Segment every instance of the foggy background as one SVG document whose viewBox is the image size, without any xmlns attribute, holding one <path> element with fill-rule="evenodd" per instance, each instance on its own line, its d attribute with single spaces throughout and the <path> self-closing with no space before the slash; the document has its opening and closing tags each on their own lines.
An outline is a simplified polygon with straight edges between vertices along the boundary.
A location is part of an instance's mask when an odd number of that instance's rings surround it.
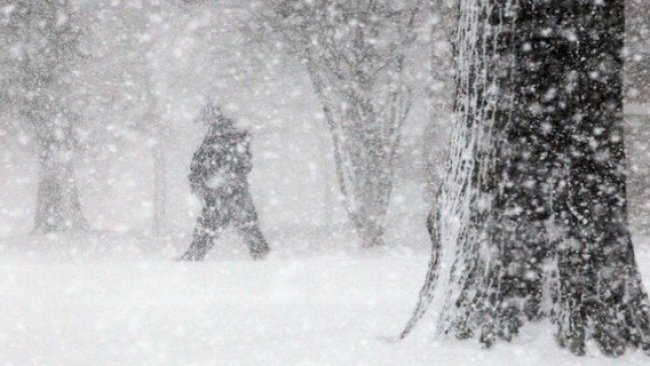
<svg viewBox="0 0 650 366">
<path fill-rule="evenodd" d="M 74 130 L 81 144 L 76 148 L 75 172 L 83 212 L 92 230 L 149 234 L 155 231 L 154 155 L 162 150 L 164 161 L 164 212 L 161 235 L 188 237 L 201 206 L 190 193 L 187 178 L 191 157 L 206 129 L 194 120 L 202 103 L 214 100 L 251 132 L 254 168 L 250 176 L 253 195 L 261 218 L 262 227 L 276 237 L 302 231 L 349 230 L 334 171 L 331 136 L 305 67 L 255 33 L 254 1 L 105 1 L 73 0 L 80 24 L 82 59 L 76 62 L 69 77 L 73 88 L 70 106 L 80 117 Z M 403 128 L 387 230 L 389 235 L 399 235 L 398 227 L 411 225 L 415 231 L 423 233 L 423 222 L 431 205 L 442 167 L 449 119 L 447 114 L 453 89 L 440 87 L 438 80 L 449 79 L 451 16 L 433 21 L 444 23 L 431 33 L 429 21 L 416 22 L 418 37 L 408 51 L 406 71 L 413 89 L 413 107 Z M 629 184 L 633 232 L 646 233 L 650 208 L 648 133 L 650 91 L 648 64 L 648 4 L 633 0 L 628 3 L 628 101 L 626 108 L 628 126 Z M 35 212 L 38 169 L 35 144 L 29 134 L 14 126 L 23 122 L 10 110 L 3 110 L 0 117 L 5 120 L 0 135 L 0 236 L 9 237 L 30 233 Z M 453 14 L 452 4 L 447 2 L 448 14 Z"/>
</svg>

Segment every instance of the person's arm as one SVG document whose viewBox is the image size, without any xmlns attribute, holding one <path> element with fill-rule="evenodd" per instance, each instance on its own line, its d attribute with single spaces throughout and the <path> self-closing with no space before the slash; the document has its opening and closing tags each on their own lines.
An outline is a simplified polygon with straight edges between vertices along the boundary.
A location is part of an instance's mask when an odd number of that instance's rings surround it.
<svg viewBox="0 0 650 366">
<path fill-rule="evenodd" d="M 203 153 L 203 145 L 194 153 L 190 167 L 190 175 L 189 173 L 188 178 L 190 185 L 190 189 L 192 193 L 198 196 L 203 196 L 205 192 L 205 168 L 203 162 L 205 157 Z"/>
<path fill-rule="evenodd" d="M 250 143 L 251 139 L 250 135 L 246 132 L 243 136 L 242 140 L 239 144 L 237 148 L 238 148 L 238 153 L 240 157 L 240 169 L 242 174 L 246 175 L 250 173 L 252 169 L 252 154 L 250 148 Z"/>
</svg>

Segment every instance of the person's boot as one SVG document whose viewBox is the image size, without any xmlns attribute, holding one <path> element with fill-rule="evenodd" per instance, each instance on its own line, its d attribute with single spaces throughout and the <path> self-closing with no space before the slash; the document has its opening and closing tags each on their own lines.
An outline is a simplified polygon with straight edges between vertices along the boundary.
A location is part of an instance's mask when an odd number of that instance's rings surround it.
<svg viewBox="0 0 650 366">
<path fill-rule="evenodd" d="M 268 244 L 264 243 L 263 245 L 255 246 L 250 248 L 250 254 L 254 261 L 255 260 L 262 260 L 266 258 L 270 252 L 270 248 L 269 248 Z"/>
<path fill-rule="evenodd" d="M 178 258 L 179 261 L 186 261 L 190 262 L 203 261 L 206 253 L 202 253 L 202 251 L 194 249 L 195 248 L 190 247 L 185 253 Z"/>
</svg>

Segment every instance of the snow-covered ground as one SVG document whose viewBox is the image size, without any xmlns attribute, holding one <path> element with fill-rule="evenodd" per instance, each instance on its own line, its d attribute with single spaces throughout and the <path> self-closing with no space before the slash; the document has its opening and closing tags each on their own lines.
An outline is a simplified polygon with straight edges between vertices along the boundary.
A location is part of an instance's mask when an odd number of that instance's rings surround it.
<svg viewBox="0 0 650 366">
<path fill-rule="evenodd" d="M 548 323 L 528 326 L 513 344 L 500 344 L 491 350 L 483 350 L 475 342 L 437 341 L 432 338 L 429 319 L 424 321 L 408 339 L 398 342 L 393 341 L 409 316 L 424 276 L 428 253 L 420 247 L 403 246 L 392 249 L 366 251 L 349 249 L 353 240 L 348 234 L 316 233 L 286 239 L 291 243 L 263 262 L 254 262 L 247 258 L 237 237 L 226 236 L 205 263 L 183 263 L 172 260 L 185 246 L 186 238 L 155 239 L 133 235 L 98 232 L 80 235 L 14 237 L 0 240 L 0 365 L 282 365 L 500 365 L 649 365 L 650 358 L 633 351 L 618 359 L 608 359 L 593 351 L 586 357 L 575 357 L 555 346 Z M 650 283 L 650 239 L 637 238 L 637 255 L 646 283 Z M 320 253 L 299 244 L 309 240 L 319 242 Z M 271 243 L 278 241 L 279 233 L 269 233 Z M 337 242 L 327 246 L 326 241 Z"/>
</svg>

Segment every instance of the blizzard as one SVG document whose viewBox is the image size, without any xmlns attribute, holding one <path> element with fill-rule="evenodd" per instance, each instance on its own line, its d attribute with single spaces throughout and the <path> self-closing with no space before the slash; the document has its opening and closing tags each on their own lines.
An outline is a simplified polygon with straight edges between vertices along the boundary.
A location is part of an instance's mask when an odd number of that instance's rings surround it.
<svg viewBox="0 0 650 366">
<path fill-rule="evenodd" d="M 0 5 L 0 366 L 366 365 L 371 366 L 650 365 L 650 129 L 650 0 L 512 1 L 478 0 L 1 0 Z"/>
</svg>

